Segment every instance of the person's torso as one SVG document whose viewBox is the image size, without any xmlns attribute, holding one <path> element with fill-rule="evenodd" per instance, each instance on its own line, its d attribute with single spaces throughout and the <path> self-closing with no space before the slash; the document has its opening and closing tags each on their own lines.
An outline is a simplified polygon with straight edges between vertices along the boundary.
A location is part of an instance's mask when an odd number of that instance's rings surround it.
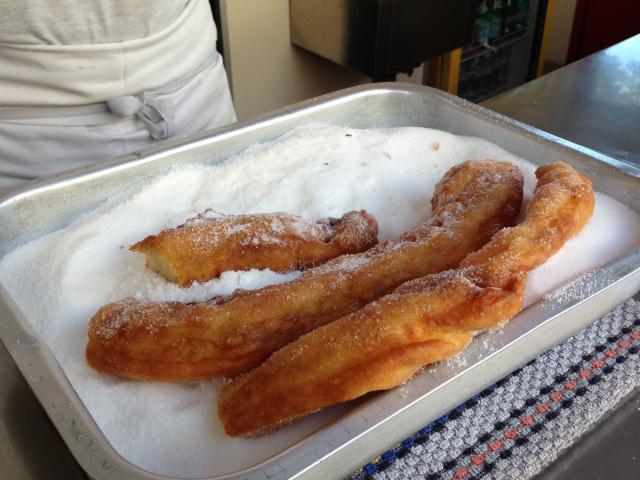
<svg viewBox="0 0 640 480">
<path fill-rule="evenodd" d="M 217 35 L 208 0 L 46 0 L 0 0 L 0 29 L 2 40 L 12 40 L 8 42 L 0 41 L 0 107 L 36 107 L 79 106 L 104 102 L 110 98 L 158 91 L 167 85 L 194 74 L 209 59 L 216 56 L 215 44 Z M 4 22 L 9 22 L 14 32 L 13 37 L 5 29 Z"/>
<path fill-rule="evenodd" d="M 40 44 L 53 45 L 81 45 L 120 42 L 149 36 L 167 27 L 180 16 L 189 0 L 17 0 L 0 0 L 0 43 L 6 43 L 36 45 Z"/>
</svg>

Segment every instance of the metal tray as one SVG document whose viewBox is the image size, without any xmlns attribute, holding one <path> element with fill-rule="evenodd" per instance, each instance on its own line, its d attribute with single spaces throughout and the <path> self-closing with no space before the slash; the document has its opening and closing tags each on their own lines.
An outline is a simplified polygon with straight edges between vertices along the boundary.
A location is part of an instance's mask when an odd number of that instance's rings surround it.
<svg viewBox="0 0 640 480">
<path fill-rule="evenodd" d="M 597 189 L 640 211 L 640 169 L 563 140 L 437 90 L 403 84 L 377 84 L 353 88 L 282 109 L 250 122 L 242 123 L 178 141 L 160 144 L 124 157 L 28 184 L 0 200 L 0 256 L 25 242 L 62 227 L 133 182 L 176 164 L 214 164 L 257 142 L 271 140 L 300 124 L 321 122 L 356 128 L 419 126 L 437 128 L 457 134 L 480 136 L 536 164 L 562 160 L 578 167 L 592 179 Z M 586 282 L 584 298 L 569 300 L 564 303 L 540 302 L 523 311 L 500 332 L 484 333 L 485 342 L 475 342 L 466 350 L 467 366 L 445 363 L 432 366 L 402 388 L 371 396 L 355 405 L 344 416 L 272 458 L 246 470 L 214 478 L 237 479 L 340 478 L 478 392 L 577 331 L 640 290 L 640 247 L 597 270 Z M 89 475 L 97 479 L 166 479 L 137 467 L 118 455 L 98 428 L 70 384 L 47 345 L 37 334 L 0 284 L 0 337 L 76 459 Z"/>
</svg>

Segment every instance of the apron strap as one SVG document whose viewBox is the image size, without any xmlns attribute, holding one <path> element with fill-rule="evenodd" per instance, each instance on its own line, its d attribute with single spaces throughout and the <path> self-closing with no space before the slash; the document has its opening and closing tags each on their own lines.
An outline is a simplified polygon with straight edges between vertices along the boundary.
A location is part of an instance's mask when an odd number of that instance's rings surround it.
<svg viewBox="0 0 640 480">
<path fill-rule="evenodd" d="M 115 97 L 106 100 L 107 107 L 114 114 L 121 117 L 129 117 L 135 115 L 143 121 L 150 135 L 154 139 L 166 139 L 173 135 L 175 128 L 174 124 L 175 112 L 173 102 L 169 99 L 155 98 L 143 91 L 141 94 Z"/>
</svg>

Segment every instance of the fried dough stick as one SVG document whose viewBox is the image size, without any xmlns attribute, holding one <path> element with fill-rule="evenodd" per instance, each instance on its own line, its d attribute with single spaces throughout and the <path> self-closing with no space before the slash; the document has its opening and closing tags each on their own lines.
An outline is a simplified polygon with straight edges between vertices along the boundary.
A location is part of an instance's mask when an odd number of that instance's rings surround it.
<svg viewBox="0 0 640 480">
<path fill-rule="evenodd" d="M 271 431 L 298 418 L 333 404 L 353 399 L 372 391 L 390 389 L 406 381 L 426 365 L 450 357 L 465 348 L 477 331 L 497 327 L 515 316 L 522 308 L 527 273 L 545 261 L 585 225 L 593 212 L 594 199 L 591 182 L 565 163 L 555 163 L 537 169 L 538 184 L 521 225 L 499 231 L 484 248 L 467 256 L 457 269 L 430 275 L 405 283 L 394 291 L 356 312 L 306 334 L 275 353 L 262 365 L 224 386 L 219 397 L 219 414 L 226 432 L 232 436 L 249 436 Z"/>
<path fill-rule="evenodd" d="M 203 282 L 218 277 L 225 271 L 232 270 L 269 269 L 280 272 L 311 267 L 343 254 L 363 252 L 377 243 L 378 226 L 376 220 L 364 210 L 349 212 L 339 219 L 331 218 L 322 219 L 313 224 L 307 222 L 301 217 L 284 213 L 275 213 L 236 215 L 224 215 L 208 210 L 178 227 L 164 230 L 157 235 L 152 235 L 132 246 L 130 250 L 145 254 L 147 267 L 156 271 L 170 281 L 184 287 L 196 282 Z"/>
<path fill-rule="evenodd" d="M 174 302 L 160 303 L 125 301 L 105 306 L 91 319 L 86 357 L 90 365 L 101 371 L 135 379 L 174 381 L 192 380 L 234 375 L 256 367 L 273 352 L 306 332 L 355 311 L 409 280 L 456 266 L 468 253 L 482 246 L 500 228 L 514 223 L 521 205 L 523 180 L 519 170 L 507 162 L 473 161 L 453 167 L 437 186 L 432 202 L 434 216 L 401 236 L 398 240 L 381 244 L 364 253 L 340 257 L 304 273 L 294 281 L 236 294 L 216 302 L 189 304 Z"/>
</svg>

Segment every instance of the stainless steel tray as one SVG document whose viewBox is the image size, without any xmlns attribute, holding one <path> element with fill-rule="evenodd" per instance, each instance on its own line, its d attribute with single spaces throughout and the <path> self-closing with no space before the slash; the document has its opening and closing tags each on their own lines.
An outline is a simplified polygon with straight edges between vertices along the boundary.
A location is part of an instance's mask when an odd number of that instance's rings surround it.
<svg viewBox="0 0 640 480">
<path fill-rule="evenodd" d="M 640 170 L 436 90 L 411 85 L 379 84 L 353 88 L 288 107 L 252 121 L 139 151 L 128 156 L 31 183 L 0 200 L 0 257 L 22 243 L 62 227 L 135 181 L 177 164 L 214 164 L 257 142 L 271 140 L 300 124 L 320 122 L 356 128 L 415 126 L 438 128 L 454 133 L 482 137 L 536 164 L 562 160 L 576 166 L 589 175 L 597 189 L 640 211 Z M 640 289 L 640 248 L 605 265 L 586 281 L 584 298 L 568 300 L 564 303 L 541 302 L 525 310 L 498 333 L 484 333 L 486 342 L 474 342 L 466 351 L 467 365 L 441 364 L 432 367 L 400 389 L 373 396 L 355 406 L 347 414 L 283 452 L 249 469 L 216 478 L 275 479 L 340 478 L 385 450 L 565 338 L 577 332 Z M 47 345 L 41 340 L 0 284 L 0 337 L 76 459 L 89 475 L 97 479 L 154 479 L 167 478 L 141 470 L 118 455 L 98 428 L 70 384 Z"/>
</svg>

